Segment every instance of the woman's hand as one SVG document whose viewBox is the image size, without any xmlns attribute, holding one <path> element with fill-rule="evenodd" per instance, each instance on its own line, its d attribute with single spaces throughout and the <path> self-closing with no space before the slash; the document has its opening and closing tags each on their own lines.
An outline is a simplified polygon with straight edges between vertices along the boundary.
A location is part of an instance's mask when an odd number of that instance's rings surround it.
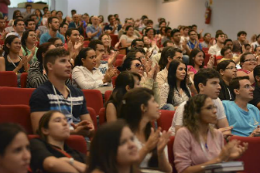
<svg viewBox="0 0 260 173">
<path fill-rule="evenodd" d="M 111 82 L 112 77 L 114 77 L 117 73 L 117 69 L 115 68 L 109 68 L 106 72 L 103 79 L 103 83 Z"/>
<path fill-rule="evenodd" d="M 213 68 L 215 61 L 215 57 L 212 55 L 211 55 L 208 62 L 207 67 L 209 68 Z"/>
<path fill-rule="evenodd" d="M 155 132 L 153 127 L 152 129 L 151 127 L 151 132 L 149 137 L 145 145 L 146 149 L 147 147 L 148 152 L 149 152 L 154 149 L 157 145 L 159 140 L 161 128 L 159 127 Z"/>
<path fill-rule="evenodd" d="M 169 141 L 170 140 L 171 132 L 163 131 L 161 137 L 159 139 L 157 146 L 157 152 L 160 154 L 162 154 L 164 150 L 164 149 Z"/>
<path fill-rule="evenodd" d="M 74 133 L 79 135 L 86 136 L 90 136 L 91 132 L 94 130 L 94 126 L 92 122 L 89 122 L 88 120 L 85 120 L 81 121 L 81 122 L 77 124 L 71 123 L 71 125 L 74 129 Z"/>
</svg>

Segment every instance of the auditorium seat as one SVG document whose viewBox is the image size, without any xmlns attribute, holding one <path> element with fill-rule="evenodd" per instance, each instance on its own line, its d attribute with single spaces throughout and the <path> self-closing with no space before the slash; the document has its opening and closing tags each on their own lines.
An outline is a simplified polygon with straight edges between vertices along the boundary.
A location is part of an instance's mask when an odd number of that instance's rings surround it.
<svg viewBox="0 0 260 173">
<path fill-rule="evenodd" d="M 167 130 L 171 127 L 172 121 L 172 120 L 174 116 L 175 111 L 165 110 L 160 110 L 161 114 L 159 119 L 157 119 L 157 126 L 162 128 L 162 130 L 169 131 Z"/>
<path fill-rule="evenodd" d="M 21 88 L 26 88 L 27 79 L 28 73 L 22 73 L 20 78 Z"/>
<path fill-rule="evenodd" d="M 99 125 L 101 125 L 105 123 L 106 121 L 106 116 L 105 118 L 106 111 L 105 113 L 105 108 L 101 108 L 99 112 Z"/>
<path fill-rule="evenodd" d="M 104 95 L 105 99 L 105 103 L 108 101 L 113 91 L 111 90 L 107 90 L 105 93 L 105 97 Z"/>
<path fill-rule="evenodd" d="M 29 105 L 29 101 L 32 94 L 35 89 L 36 88 L 24 88 L 6 87 L 0 87 L 0 104 L 3 105 Z"/>
<path fill-rule="evenodd" d="M 82 153 L 85 154 L 87 153 L 87 146 L 85 138 L 83 136 L 75 135 L 70 135 L 70 136 L 66 141 L 66 143 L 69 147 Z M 40 138 L 39 137 L 38 135 L 28 135 L 29 140 L 36 138 Z"/>
<path fill-rule="evenodd" d="M 122 59 L 122 61 L 125 55 L 123 54 L 118 54 L 116 58 L 117 59 Z"/>
<path fill-rule="evenodd" d="M 88 110 L 94 125 L 96 131 L 97 127 L 97 116 L 96 112 L 93 108 L 89 107 L 87 107 L 87 111 Z"/>
<path fill-rule="evenodd" d="M 17 87 L 17 76 L 15 72 L 11 71 L 1 71 L 0 74 L 0 86 L 16 87 Z"/>
<path fill-rule="evenodd" d="M 249 173 L 254 173 L 259 172 L 260 168 L 260 165 L 258 159 L 260 152 L 260 138 L 258 137 L 248 137 L 232 136 L 230 140 L 236 140 L 234 139 L 241 141 L 241 145 L 242 144 L 245 142 L 249 143 L 248 144 L 248 148 L 242 156 L 238 159 L 236 160 L 240 161 L 243 161 L 244 163 L 244 172 Z"/>
<path fill-rule="evenodd" d="M 9 122 L 20 124 L 25 129 L 28 134 L 33 134 L 31 123 L 30 114 L 30 107 L 27 105 L 0 105 L 0 123 Z"/>
<path fill-rule="evenodd" d="M 118 76 L 116 76 L 112 77 L 112 81 L 111 79 L 112 83 L 114 89 L 115 88 L 115 84 L 117 77 Z"/>
<path fill-rule="evenodd" d="M 116 59 L 114 66 L 117 67 L 122 65 L 123 61 L 123 59 Z"/>
<path fill-rule="evenodd" d="M 84 48 L 88 47 L 88 46 L 90 42 L 91 41 L 84 41 L 84 46 L 83 44 Z"/>
<path fill-rule="evenodd" d="M 111 43 L 111 47 L 114 47 L 117 42 L 119 42 L 118 35 L 110 34 L 111 40 L 112 40 Z"/>
<path fill-rule="evenodd" d="M 87 103 L 87 107 L 90 107 L 94 109 L 96 111 L 94 112 L 99 112 L 99 111 L 103 106 L 103 98 L 101 92 L 99 90 L 89 89 L 84 89 L 82 90 L 83 92 Z"/>
<path fill-rule="evenodd" d="M 177 171 L 175 167 L 174 160 L 173 146 L 175 137 L 173 136 L 171 136 L 170 140 L 167 145 L 168 151 L 168 157 L 169 161 L 172 166 L 173 170 L 173 173 L 177 173 Z"/>
</svg>

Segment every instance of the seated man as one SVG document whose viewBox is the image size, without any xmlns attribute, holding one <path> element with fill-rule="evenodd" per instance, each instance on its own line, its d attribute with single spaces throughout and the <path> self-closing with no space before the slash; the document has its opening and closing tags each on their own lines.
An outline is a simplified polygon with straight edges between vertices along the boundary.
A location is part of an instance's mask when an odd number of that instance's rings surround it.
<svg viewBox="0 0 260 173">
<path fill-rule="evenodd" d="M 196 31 L 192 30 L 191 30 L 188 32 L 189 36 L 189 41 L 187 41 L 187 44 L 190 49 L 191 50 L 196 48 L 200 48 L 198 49 L 202 50 L 202 47 L 198 39 L 198 35 Z"/>
<path fill-rule="evenodd" d="M 92 25 L 88 26 L 87 25 L 86 32 L 86 33 L 89 39 L 91 40 L 95 39 L 94 40 L 99 38 L 99 37 L 102 33 L 102 29 L 99 25 L 99 20 L 97 16 L 93 16 L 91 19 L 92 21 Z"/>
<path fill-rule="evenodd" d="M 16 19 L 14 22 L 14 23 L 13 27 L 14 31 L 7 34 L 6 37 L 6 38 L 10 35 L 14 35 L 18 36 L 19 39 L 21 39 L 25 28 L 24 20 L 20 19 Z"/>
<path fill-rule="evenodd" d="M 217 109 L 217 113 L 216 113 L 218 121 L 217 124 L 217 128 L 221 128 L 219 130 L 225 135 L 231 134 L 230 133 L 231 126 L 230 128 L 225 114 L 223 105 L 221 101 L 218 97 L 221 88 L 219 82 L 220 84 L 220 76 L 218 72 L 213 69 L 209 68 L 202 68 L 195 74 L 194 79 L 194 84 L 199 94 L 205 94 L 209 96 L 209 97 L 213 99 L 213 103 L 216 105 Z M 179 105 L 175 112 L 174 119 L 173 117 L 172 125 L 169 130 L 171 131 L 173 136 L 175 135 L 178 129 L 182 127 L 183 123 L 183 112 L 186 102 L 183 102 L 183 103 Z"/>
<path fill-rule="evenodd" d="M 48 76 L 48 81 L 43 84 L 36 89 L 33 93 L 30 100 L 31 116 L 31 120 L 34 133 L 38 127 L 39 121 L 42 116 L 46 112 L 50 110 L 58 110 L 62 112 L 67 118 L 71 129 L 71 134 L 76 134 L 86 136 L 91 136 L 94 130 L 94 127 L 90 116 L 86 107 L 86 101 L 82 92 L 82 91 L 70 85 L 66 85 L 65 83 L 68 78 L 70 78 L 71 72 L 71 66 L 70 61 L 69 52 L 64 49 L 57 48 L 48 51 L 45 56 L 44 61 L 44 67 Z"/>
<path fill-rule="evenodd" d="M 240 77 L 237 77 L 232 79 L 229 86 L 230 86 L 230 90 L 233 94 L 236 100 L 232 101 L 223 101 L 223 103 L 225 110 L 226 115 L 230 126 L 233 126 L 232 133 L 234 135 L 242 136 L 246 137 L 248 136 L 252 137 L 260 135 L 260 128 L 258 128 L 260 120 L 260 113 L 258 109 L 253 105 L 249 104 L 249 103 L 253 98 L 253 92 L 254 90 L 252 86 L 248 76 L 244 76 Z"/>
<path fill-rule="evenodd" d="M 28 19 L 26 20 L 25 21 L 25 26 L 26 30 L 31 30 L 35 31 L 36 27 L 35 21 L 32 19 Z"/>
</svg>

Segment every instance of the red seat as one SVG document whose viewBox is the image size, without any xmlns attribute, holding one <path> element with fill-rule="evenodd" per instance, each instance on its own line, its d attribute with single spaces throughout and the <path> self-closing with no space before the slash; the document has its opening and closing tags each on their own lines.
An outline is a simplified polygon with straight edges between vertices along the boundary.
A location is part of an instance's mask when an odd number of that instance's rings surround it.
<svg viewBox="0 0 260 173">
<path fill-rule="evenodd" d="M 87 153 L 87 145 L 85 140 L 83 136 L 75 135 L 70 135 L 70 136 L 66 141 L 66 143 L 69 147 L 82 153 L 85 154 Z M 38 135 L 28 135 L 29 140 L 36 138 L 40 138 L 39 137 Z"/>
<path fill-rule="evenodd" d="M 118 54 L 116 58 L 117 59 L 123 59 L 125 55 L 123 54 Z"/>
<path fill-rule="evenodd" d="M 171 127 L 172 121 L 175 111 L 164 110 L 160 110 L 161 112 L 160 118 L 158 119 L 157 120 L 158 127 L 160 127 L 163 129 L 161 130 L 169 131 L 167 130 Z"/>
<path fill-rule="evenodd" d="M 105 113 L 105 108 L 101 108 L 99 112 L 99 125 L 101 125 L 105 123 L 106 123 L 106 118 L 105 117 L 106 111 Z"/>
<path fill-rule="evenodd" d="M 84 45 L 83 45 L 85 48 L 88 47 L 88 46 L 90 42 L 91 41 L 84 41 Z"/>
<path fill-rule="evenodd" d="M 112 77 L 112 81 L 111 79 L 112 83 L 114 89 L 115 88 L 115 84 L 117 77 L 118 76 L 116 76 Z"/>
<path fill-rule="evenodd" d="M 123 59 L 118 59 L 115 61 L 115 65 L 113 66 L 117 67 L 122 65 L 123 63 Z"/>
<path fill-rule="evenodd" d="M 4 45 L 4 40 L 0 39 L 0 45 Z"/>
<path fill-rule="evenodd" d="M 104 95 L 105 99 L 105 103 L 108 101 L 113 91 L 111 90 L 107 90 L 105 93 L 105 97 Z"/>
<path fill-rule="evenodd" d="M 26 88 L 27 79 L 28 73 L 22 73 L 20 78 L 21 88 Z"/>
<path fill-rule="evenodd" d="M 15 72 L 11 71 L 4 71 L 0 72 L 0 86 L 16 87 L 17 87 L 17 76 Z"/>
<path fill-rule="evenodd" d="M 36 89 L 34 88 L 23 88 L 5 87 L 0 87 L 0 104 L 5 105 L 29 105 L 29 101 L 33 92 Z"/>
<path fill-rule="evenodd" d="M 170 139 L 170 140 L 167 145 L 168 151 L 168 157 L 169 161 L 172 166 L 173 170 L 173 173 L 177 173 L 177 171 L 175 167 L 174 160 L 173 146 L 175 137 L 173 135 Z"/>
<path fill-rule="evenodd" d="M 98 90 L 90 89 L 88 90 L 84 89 L 82 90 L 83 92 L 87 103 L 87 107 L 91 107 L 92 108 L 97 112 L 99 112 L 99 111 L 103 106 L 103 98 L 101 92 Z"/>
<path fill-rule="evenodd" d="M 209 48 L 202 48 L 202 49 L 206 55 L 207 52 L 208 53 Z"/>
<path fill-rule="evenodd" d="M 111 47 L 114 47 L 117 42 L 119 42 L 118 35 L 110 34 L 111 40 L 112 40 L 111 43 Z"/>
<path fill-rule="evenodd" d="M 31 127 L 30 111 L 30 107 L 27 105 L 0 105 L 0 122 L 2 123 L 6 122 L 10 122 L 19 124 L 23 127 L 24 127 L 28 134 L 33 134 L 32 125 Z"/>
<path fill-rule="evenodd" d="M 236 139 L 240 141 L 242 142 L 240 143 L 247 142 L 248 144 L 248 148 L 242 156 L 238 159 L 236 160 L 243 161 L 244 163 L 244 172 L 250 173 L 254 173 L 259 172 L 260 168 L 260 165 L 258 159 L 260 152 L 260 138 L 258 137 L 248 137 L 232 136 L 230 140 L 232 140 Z"/>
<path fill-rule="evenodd" d="M 205 53 L 204 65 L 207 66 L 207 64 L 211 55 L 212 54 L 209 54 Z"/>
<path fill-rule="evenodd" d="M 87 107 L 87 111 L 88 110 L 94 125 L 95 129 L 97 129 L 97 116 L 96 112 L 93 108 L 89 107 Z"/>
</svg>

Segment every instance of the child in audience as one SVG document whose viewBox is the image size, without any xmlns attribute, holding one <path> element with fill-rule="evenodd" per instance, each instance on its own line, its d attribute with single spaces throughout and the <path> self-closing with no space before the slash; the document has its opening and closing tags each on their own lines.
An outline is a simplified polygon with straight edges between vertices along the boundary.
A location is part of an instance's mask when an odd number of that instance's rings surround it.
<svg viewBox="0 0 260 173">
<path fill-rule="evenodd" d="M 210 124 L 217 124 L 217 114 L 216 116 L 217 109 L 214 103 L 210 97 L 204 94 L 200 94 L 193 97 L 186 103 L 184 111 L 183 123 L 184 127 L 180 128 L 177 133 L 175 137 L 174 146 L 174 152 L 175 164 L 176 168 L 179 173 L 195 173 L 204 172 L 204 166 L 216 163 L 233 160 L 240 157 L 247 149 L 249 143 L 243 143 L 243 147 L 239 145 L 240 142 L 236 140 L 233 140 L 224 146 L 224 139 L 220 131 L 213 128 Z"/>
<path fill-rule="evenodd" d="M 115 87 L 105 107 L 106 107 L 106 118 L 107 122 L 114 121 L 118 119 L 119 113 L 119 106 L 121 105 L 122 99 L 125 93 L 132 89 L 140 86 L 140 83 L 141 77 L 139 74 L 132 72 L 131 72 L 126 71 L 121 73 L 116 77 Z"/>
<path fill-rule="evenodd" d="M 1 173 L 12 173 L 16 172 L 23 173 L 27 173 L 28 171 L 29 166 L 31 157 L 29 139 L 28 141 L 27 135 L 24 129 L 20 126 L 16 124 L 10 123 L 2 123 L 4 124 L 0 124 L 0 170 Z"/>
<path fill-rule="evenodd" d="M 86 170 L 85 159 L 85 155 L 77 151 L 72 149 L 66 145 L 65 140 L 69 138 L 70 132 L 69 124 L 67 123 L 67 119 L 61 112 L 57 111 L 49 111 L 44 114 L 40 119 L 39 126 L 37 132 L 41 139 L 35 138 L 30 141 L 31 145 L 32 160 L 31 161 L 31 167 L 33 171 L 40 170 L 46 172 L 65 172 L 82 173 Z"/>
<path fill-rule="evenodd" d="M 159 170 L 165 172 L 172 172 L 172 168 L 168 160 L 167 145 L 170 136 L 170 132 L 163 131 L 161 134 L 160 130 L 160 126 L 157 130 L 152 129 L 151 122 L 157 120 L 160 115 L 159 106 L 156 102 L 153 95 L 152 91 L 146 88 L 136 88 L 131 90 L 126 93 L 123 99 L 122 104 L 120 111 L 120 116 L 125 119 L 135 136 L 134 140 L 138 148 L 140 156 L 139 161 L 140 167 L 143 168 L 151 167 Z"/>
<path fill-rule="evenodd" d="M 90 156 L 86 173 L 126 173 L 124 172 L 132 173 L 136 173 L 140 172 L 132 165 L 138 161 L 139 157 L 137 147 L 134 141 L 134 134 L 122 119 L 117 121 L 108 123 L 100 127 L 97 131 L 91 143 L 90 150 Z"/>
</svg>

